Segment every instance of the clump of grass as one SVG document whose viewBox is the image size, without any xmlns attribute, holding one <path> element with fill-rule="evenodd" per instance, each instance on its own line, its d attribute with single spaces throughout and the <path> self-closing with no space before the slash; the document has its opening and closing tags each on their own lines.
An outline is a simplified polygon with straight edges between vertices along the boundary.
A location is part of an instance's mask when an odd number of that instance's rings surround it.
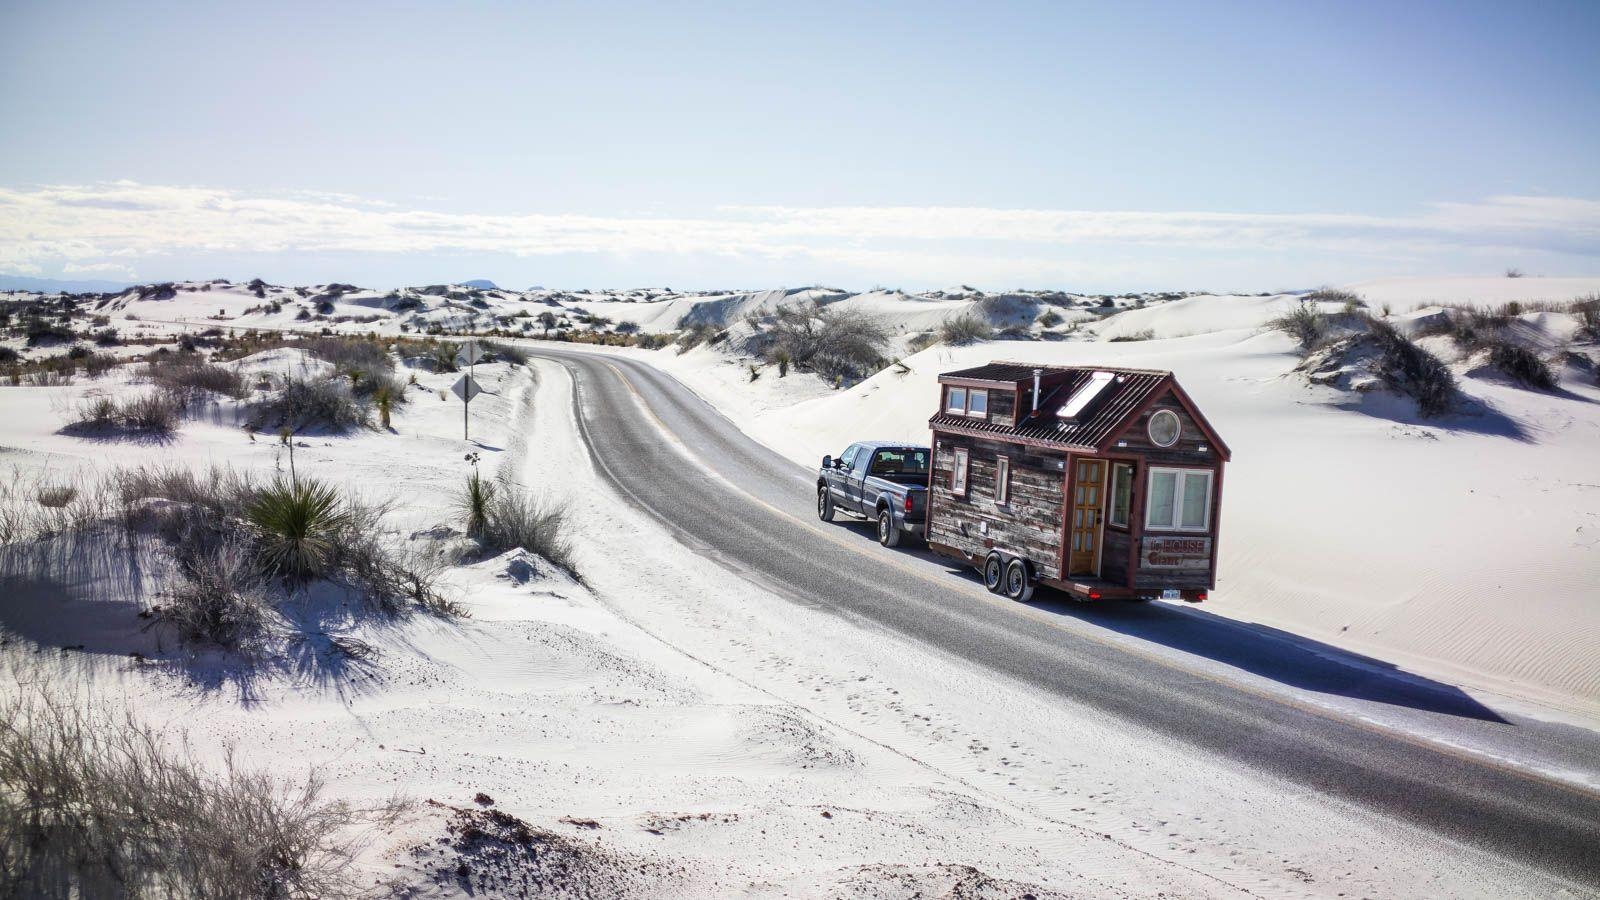
<svg viewBox="0 0 1600 900">
<path fill-rule="evenodd" d="M 530 358 L 528 353 L 523 349 L 514 345 L 499 342 L 487 343 L 485 347 L 492 359 L 516 365 L 527 365 Z M 622 332 L 621 325 L 617 331 Z"/>
<path fill-rule="evenodd" d="M 1268 322 L 1268 327 L 1282 332 L 1294 338 L 1303 352 L 1309 352 L 1321 344 L 1328 332 L 1328 319 L 1320 310 L 1316 301 L 1311 299 L 1314 295 L 1309 295 L 1298 303 L 1293 310 Z"/>
<path fill-rule="evenodd" d="M 244 511 L 253 533 L 253 553 L 261 571 L 293 583 L 328 574 L 337 556 L 341 539 L 351 530 L 352 517 L 340 493 L 330 485 L 311 479 L 291 481 L 281 479 L 255 494 Z"/>
<path fill-rule="evenodd" d="M 245 378 L 234 370 L 210 363 L 197 354 L 177 353 L 154 357 L 146 365 L 142 373 L 145 379 L 166 390 L 177 393 L 187 400 L 196 400 L 204 391 L 239 399 L 248 397 L 250 390 Z"/>
<path fill-rule="evenodd" d="M 1558 381 L 1553 369 L 1542 357 L 1527 348 L 1504 341 L 1495 341 L 1490 348 L 1490 363 L 1501 372 L 1523 386 L 1547 391 L 1556 389 Z"/>
<path fill-rule="evenodd" d="M 357 402 L 349 385 L 337 378 L 291 376 L 284 381 L 281 390 L 254 404 L 249 424 L 257 430 L 273 430 L 287 427 L 296 432 L 309 428 L 324 428 L 337 433 L 368 424 L 368 412 Z"/>
<path fill-rule="evenodd" d="M 1414 398 L 1422 415 L 1431 417 L 1444 414 L 1454 406 L 1457 393 L 1456 380 L 1446 365 L 1435 356 L 1418 346 L 1385 320 L 1368 318 L 1368 328 L 1380 351 L 1377 372 L 1391 387 Z"/>
<path fill-rule="evenodd" d="M 1046 309 L 1038 318 L 1038 322 L 1042 327 L 1047 329 L 1055 327 L 1063 323 L 1064 319 L 1058 312 L 1053 309 Z"/>
<path fill-rule="evenodd" d="M 993 326 L 984 318 L 970 313 L 948 319 L 941 323 L 938 330 L 939 340 L 949 345 L 959 346 L 992 339 L 994 335 Z"/>
<path fill-rule="evenodd" d="M 1141 342 L 1154 339 L 1156 333 L 1151 329 L 1145 329 L 1120 335 L 1109 338 L 1108 342 Z"/>
<path fill-rule="evenodd" d="M 572 545 L 565 533 L 569 511 L 565 505 L 533 497 L 509 485 L 502 485 L 490 506 L 488 521 L 479 542 L 489 552 L 499 552 L 518 547 L 540 556 L 570 573 L 576 574 Z"/>
<path fill-rule="evenodd" d="M 1577 318 L 1579 325 L 1578 336 L 1582 339 L 1594 341 L 1600 341 L 1600 294 L 1590 294 L 1575 301 L 1569 311 Z"/>
<path fill-rule="evenodd" d="M 265 587 L 247 548 L 231 541 L 202 541 L 179 546 L 178 558 L 183 576 L 167 593 L 166 600 L 155 612 L 161 620 L 173 626 L 184 639 L 238 650 L 255 651 L 275 614 Z"/>
<path fill-rule="evenodd" d="M 229 750 L 220 772 L 211 772 L 188 755 L 186 742 L 174 741 L 131 718 L 40 690 L 11 697 L 0 712 L 0 896 L 165 898 L 349 896 L 361 890 L 352 863 L 368 829 L 384 829 L 397 819 L 402 807 L 394 802 L 365 809 L 323 799 L 323 783 L 315 773 L 293 782 L 239 766 Z"/>
<path fill-rule="evenodd" d="M 55 509 L 65 508 L 78 496 L 78 488 L 72 485 L 48 485 L 40 487 L 36 493 L 37 502 L 43 506 Z"/>
<path fill-rule="evenodd" d="M 177 428 L 183 409 L 182 403 L 170 393 L 158 390 L 119 401 L 106 397 L 92 397 L 80 402 L 68 424 L 69 428 L 101 431 L 112 430 L 160 435 L 169 434 Z"/>
</svg>

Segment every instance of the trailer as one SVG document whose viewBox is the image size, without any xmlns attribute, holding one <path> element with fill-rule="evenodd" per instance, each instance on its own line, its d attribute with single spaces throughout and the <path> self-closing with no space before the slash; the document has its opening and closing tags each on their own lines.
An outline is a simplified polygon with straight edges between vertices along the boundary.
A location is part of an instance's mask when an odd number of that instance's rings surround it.
<svg viewBox="0 0 1600 900">
<path fill-rule="evenodd" d="M 931 550 L 977 568 L 987 589 L 1023 602 L 1032 599 L 1036 586 L 1047 585 L 1080 600 L 1110 599 L 1203 601 L 1215 584 L 1223 474 L 1232 453 L 1170 371 L 1113 367 L 1056 367 L 1003 361 L 941 374 L 938 411 L 931 417 L 933 456 L 925 533 Z"/>
</svg>

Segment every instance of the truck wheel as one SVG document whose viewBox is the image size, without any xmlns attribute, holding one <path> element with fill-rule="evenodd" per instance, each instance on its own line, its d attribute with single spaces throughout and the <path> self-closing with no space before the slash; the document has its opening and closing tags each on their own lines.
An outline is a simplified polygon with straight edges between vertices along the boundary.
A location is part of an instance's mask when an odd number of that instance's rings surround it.
<svg viewBox="0 0 1600 900">
<path fill-rule="evenodd" d="M 825 484 L 818 487 L 817 504 L 817 512 L 820 520 L 826 522 L 833 522 L 835 508 L 831 497 L 831 493 Z"/>
<path fill-rule="evenodd" d="M 985 561 L 981 571 L 984 584 L 989 591 L 995 593 L 1001 593 L 1005 567 L 1004 562 L 999 553 L 991 553 Z"/>
<path fill-rule="evenodd" d="M 1008 598 L 1020 602 L 1032 602 L 1035 590 L 1035 584 L 1029 574 L 1027 565 L 1023 560 L 1014 559 L 1006 566 L 1004 593 Z"/>
<path fill-rule="evenodd" d="M 881 544 L 886 547 L 896 547 L 901 541 L 901 530 L 895 525 L 892 512 L 885 507 L 878 512 L 878 538 Z"/>
</svg>

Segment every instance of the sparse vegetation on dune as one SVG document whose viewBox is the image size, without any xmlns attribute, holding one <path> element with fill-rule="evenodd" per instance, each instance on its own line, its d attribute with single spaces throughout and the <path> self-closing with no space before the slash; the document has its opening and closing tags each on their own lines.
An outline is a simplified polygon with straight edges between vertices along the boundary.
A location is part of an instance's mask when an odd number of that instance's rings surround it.
<svg viewBox="0 0 1600 900">
<path fill-rule="evenodd" d="M 1321 312 L 1316 302 L 1309 296 L 1297 303 L 1295 307 L 1287 313 L 1268 321 L 1268 327 L 1282 332 L 1294 338 L 1302 351 L 1310 351 L 1319 346 L 1327 335 L 1329 326 L 1328 320 L 1325 314 Z"/>
<path fill-rule="evenodd" d="M 1368 330 L 1381 352 L 1376 371 L 1390 387 L 1415 399 L 1422 416 L 1437 416 L 1448 412 L 1455 404 L 1458 394 L 1455 377 L 1440 359 L 1420 347 L 1385 320 L 1370 317 L 1367 321 Z"/>
<path fill-rule="evenodd" d="M 891 333 L 886 323 L 863 312 L 807 303 L 779 307 L 767 316 L 752 317 L 746 321 L 751 330 L 748 347 L 769 362 L 784 361 L 802 371 L 812 372 L 838 384 L 856 381 L 869 376 L 883 367 Z"/>
<path fill-rule="evenodd" d="M 948 345 L 959 346 L 992 339 L 994 335 L 994 330 L 987 320 L 975 314 L 968 313 L 945 320 L 941 325 L 937 333 L 940 341 Z"/>
<path fill-rule="evenodd" d="M 402 810 L 398 801 L 363 809 L 323 798 L 323 782 L 315 773 L 290 780 L 239 765 L 230 750 L 218 772 L 208 770 L 187 753 L 186 746 L 124 714 L 117 716 L 82 701 L 36 690 L 4 700 L 0 722 L 0 895 L 11 897 L 270 898 L 352 896 L 360 892 L 352 863 L 369 830 L 390 825 Z"/>
</svg>

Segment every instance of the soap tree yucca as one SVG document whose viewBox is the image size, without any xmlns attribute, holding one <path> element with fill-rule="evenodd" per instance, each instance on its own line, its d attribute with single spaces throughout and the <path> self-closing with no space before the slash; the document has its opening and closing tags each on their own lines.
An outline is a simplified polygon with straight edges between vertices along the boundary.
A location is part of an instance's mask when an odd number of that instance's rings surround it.
<svg viewBox="0 0 1600 900">
<path fill-rule="evenodd" d="M 336 559 L 342 538 L 353 526 L 354 520 L 339 492 L 332 486 L 310 479 L 295 481 L 278 481 L 258 492 L 248 505 L 246 515 L 254 533 L 257 558 L 266 572 L 290 580 L 302 580 L 325 575 Z"/>
</svg>

